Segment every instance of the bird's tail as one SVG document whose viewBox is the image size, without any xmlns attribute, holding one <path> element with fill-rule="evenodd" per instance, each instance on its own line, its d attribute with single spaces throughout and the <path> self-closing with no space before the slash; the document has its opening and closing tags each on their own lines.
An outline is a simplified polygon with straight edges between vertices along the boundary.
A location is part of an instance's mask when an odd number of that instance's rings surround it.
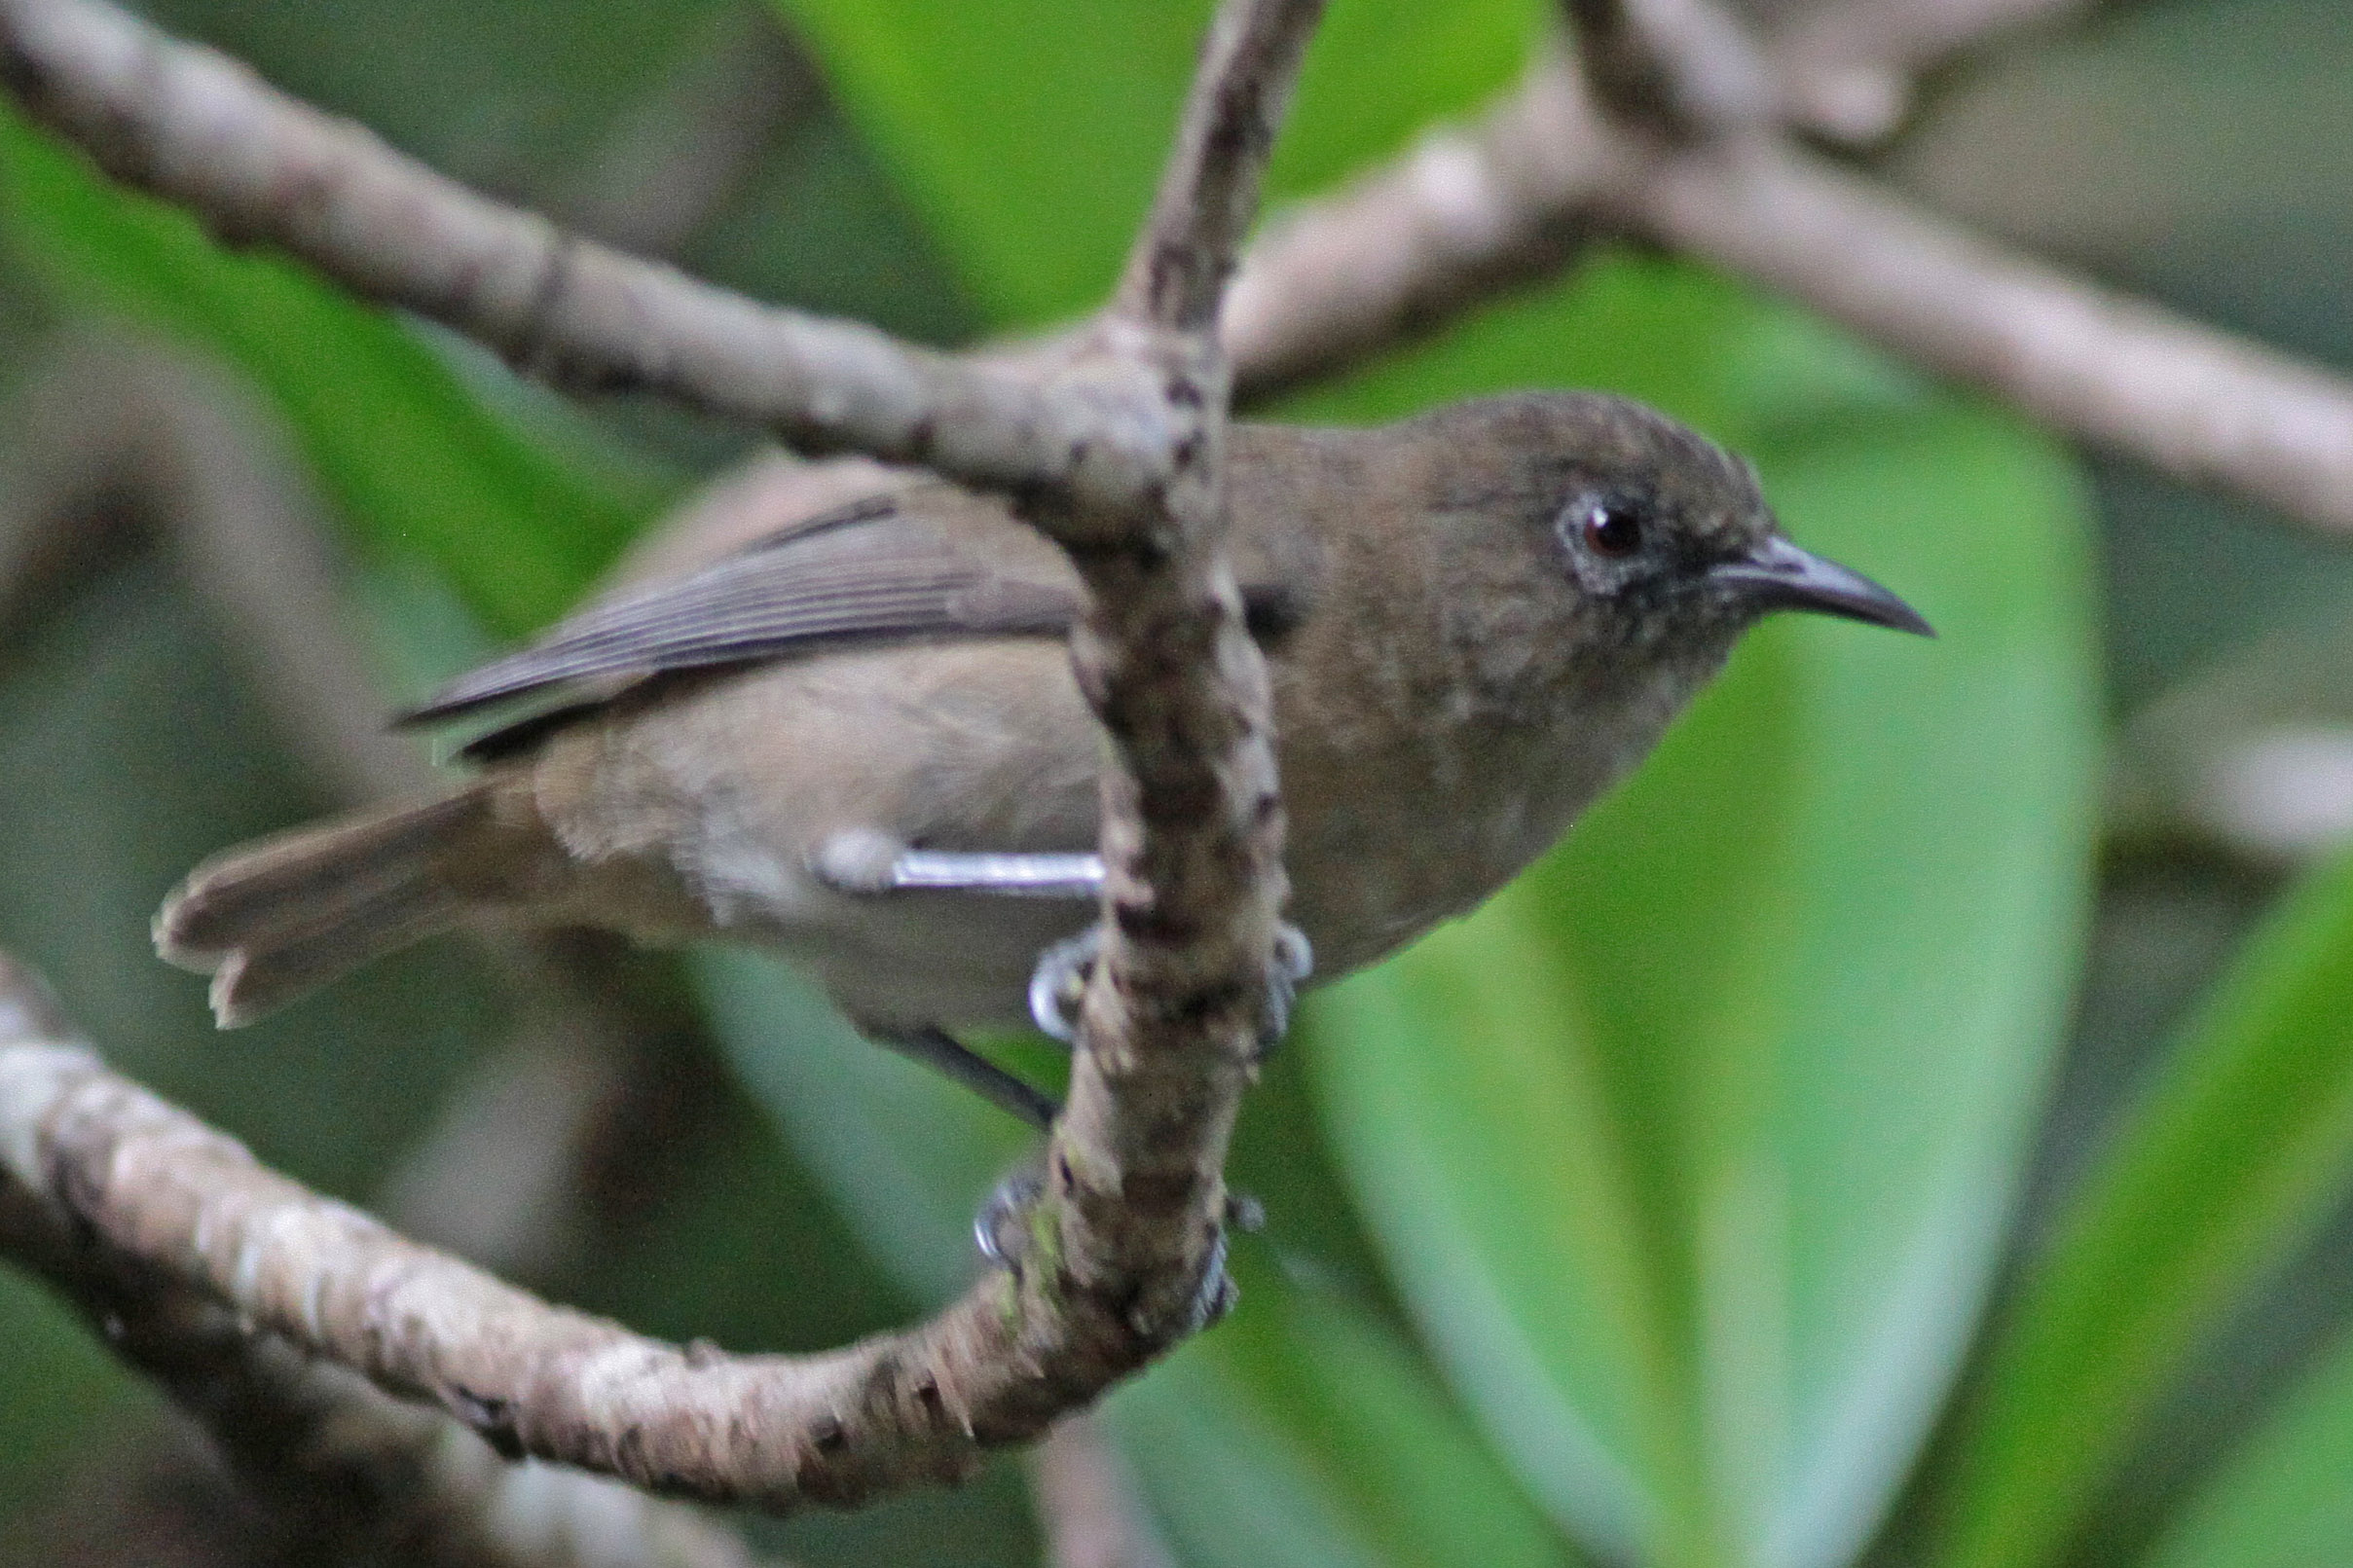
<svg viewBox="0 0 2353 1568">
<path fill-rule="evenodd" d="M 246 1024 L 360 965 L 457 923 L 469 908 L 467 872 L 498 838 L 487 779 L 448 798 L 374 812 L 243 846 L 198 866 L 163 905 L 153 925 L 158 953 L 169 963 L 214 976 L 209 999 L 222 1028 Z"/>
</svg>

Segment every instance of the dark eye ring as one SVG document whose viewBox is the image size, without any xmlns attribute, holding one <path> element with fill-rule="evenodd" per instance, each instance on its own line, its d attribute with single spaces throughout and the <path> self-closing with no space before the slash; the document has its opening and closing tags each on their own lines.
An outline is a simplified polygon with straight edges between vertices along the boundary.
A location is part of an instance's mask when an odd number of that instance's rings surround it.
<svg viewBox="0 0 2353 1568">
<path fill-rule="evenodd" d="M 1607 558 L 1624 558 L 1639 550 L 1643 542 L 1643 527 L 1635 509 L 1621 503 L 1603 500 L 1593 502 L 1587 507 L 1578 526 L 1582 541 L 1596 554 Z"/>
</svg>

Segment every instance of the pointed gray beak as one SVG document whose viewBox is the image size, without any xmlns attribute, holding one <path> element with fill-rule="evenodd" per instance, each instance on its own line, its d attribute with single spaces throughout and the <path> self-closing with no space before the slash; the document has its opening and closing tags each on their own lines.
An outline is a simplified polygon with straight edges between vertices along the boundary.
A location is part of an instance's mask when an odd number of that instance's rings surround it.
<svg viewBox="0 0 2353 1568">
<path fill-rule="evenodd" d="M 1710 569 L 1708 575 L 1716 582 L 1732 586 L 1761 610 L 1789 609 L 1822 613 L 1931 638 L 1935 632 L 1920 614 L 1890 590 L 1854 570 L 1808 552 L 1777 534 L 1756 548 L 1746 559 L 1724 563 Z"/>
</svg>

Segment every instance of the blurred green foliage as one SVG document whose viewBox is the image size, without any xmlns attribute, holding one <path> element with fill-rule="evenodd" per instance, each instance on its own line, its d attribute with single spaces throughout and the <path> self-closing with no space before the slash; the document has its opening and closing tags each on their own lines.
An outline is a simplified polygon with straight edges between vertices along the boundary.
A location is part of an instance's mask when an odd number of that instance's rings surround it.
<svg viewBox="0 0 2353 1568">
<path fill-rule="evenodd" d="M 1941 630 L 1932 645 L 1831 624 L 1767 627 L 1629 786 L 1489 908 L 1313 1002 L 1243 1113 L 1232 1179 L 1268 1201 L 1268 1230 L 1235 1243 L 1240 1310 L 1107 1406 L 1184 1562 L 1225 1568 L 1501 1568 L 1593 1560 L 1710 1568 L 1817 1568 L 1879 1560 L 2004 1568 L 2115 1561 L 2102 1520 L 2199 1348 L 2247 1313 L 2353 1192 L 2353 863 L 2321 871 L 2286 899 L 2100 1136 L 2088 1176 L 2041 1195 L 2031 1241 L 2015 1226 L 2091 917 L 2102 708 L 2093 504 L 2073 459 L 2045 434 L 1918 379 L 1794 311 L 1687 267 L 1615 252 L 1288 404 L 1282 418 L 1360 421 L 1511 385 L 1608 385 L 1654 401 L 1752 456 L 1793 534 L 1902 588 Z M 315 808 L 195 607 L 147 558 L 11 637 L 0 671 L 0 765 L 26 781 L 0 834 L 0 939 L 41 962 L 118 1060 L 329 1189 L 365 1196 L 496 1030 L 498 1006 L 454 951 L 390 966 L 229 1046 L 205 1036 L 193 987 L 143 958 L 145 910 L 204 851 Z M 229 254 L 12 118 L 0 119 L 0 217 L 33 314 L 125 318 L 236 367 L 280 418 L 356 544 L 353 602 L 415 671 L 555 614 L 725 439 L 622 406 L 564 412 L 457 347 L 264 255 Z M 837 101 L 800 113 L 683 253 L 721 280 L 942 339 L 1054 320 L 1099 296 L 1146 201 L 1207 0 L 769 0 L 823 68 Z M 944 1298 L 971 1281 L 970 1216 L 1025 1143 L 995 1112 L 853 1036 L 795 979 L 755 955 L 711 951 L 687 966 L 734 1082 L 650 1201 L 560 1283 L 568 1296 L 656 1331 L 754 1348 L 827 1344 Z M 719 0 L 503 8 L 417 0 L 300 8 L 178 0 L 156 11 L 461 175 L 538 199 L 571 187 L 643 99 L 724 37 Z M 1273 173 L 1278 201 L 1317 191 L 1509 82 L 1550 8 L 1536 0 L 1335 0 Z M 2353 1347 L 2334 1345 L 2164 1501 L 2148 1558 L 2168 1568 L 2340 1563 L 2353 1542 Z M 0 1530 L 70 1460 L 154 1407 L 37 1293 L 0 1277 Z M 1037 1550 L 1010 1471 L 976 1488 L 781 1531 L 806 1562 L 1018 1563 Z M 2205 1 L 2172 7 L 2169 70 L 2194 72 Z M 1010 1040 L 1008 1059 L 1047 1077 L 1051 1052 Z"/>
<path fill-rule="evenodd" d="M 421 556 L 457 587 L 488 626 L 510 636 L 552 618 L 607 564 L 653 508 L 656 492 L 591 459 L 591 448 L 553 451 L 490 419 L 420 334 L 273 256 L 233 256 L 207 240 L 190 217 L 114 189 L 82 160 L 32 128 L 12 109 L 0 121 L 0 174 L 11 210 L 41 217 L 14 230 L 15 244 L 62 301 L 117 314 L 219 354 L 251 377 L 283 412 L 330 494 L 378 551 Z"/>
</svg>

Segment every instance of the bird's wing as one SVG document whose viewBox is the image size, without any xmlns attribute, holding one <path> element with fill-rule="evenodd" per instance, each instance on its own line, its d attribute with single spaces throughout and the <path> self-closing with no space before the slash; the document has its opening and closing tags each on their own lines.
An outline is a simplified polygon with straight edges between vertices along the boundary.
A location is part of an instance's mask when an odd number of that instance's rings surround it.
<svg viewBox="0 0 2353 1568">
<path fill-rule="evenodd" d="M 751 662 L 846 639 L 1060 633 L 1068 627 L 1080 604 L 1077 589 L 1055 558 L 1040 550 L 990 548 L 1022 541 L 963 536 L 939 519 L 940 499 L 917 490 L 878 494 L 788 527 L 685 576 L 607 598 L 563 622 L 529 646 L 460 676 L 398 719 L 403 725 L 436 722 L 559 687 L 608 685 L 669 672 Z"/>
</svg>

